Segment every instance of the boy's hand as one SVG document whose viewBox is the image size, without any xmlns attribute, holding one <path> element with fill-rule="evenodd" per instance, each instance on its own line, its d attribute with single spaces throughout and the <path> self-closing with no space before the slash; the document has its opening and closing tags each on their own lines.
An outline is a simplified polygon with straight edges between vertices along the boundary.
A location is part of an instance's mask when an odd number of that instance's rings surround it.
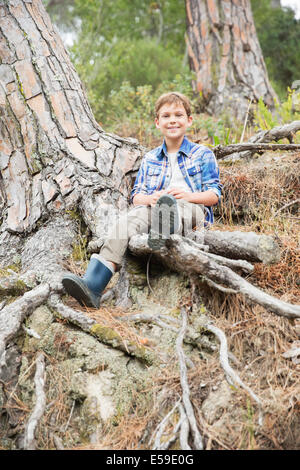
<svg viewBox="0 0 300 470">
<path fill-rule="evenodd" d="M 161 191 L 157 191 L 150 195 L 149 204 L 149 205 L 153 207 L 156 203 L 159 198 L 164 194 L 166 194 L 166 190 L 159 190 Z"/>
<path fill-rule="evenodd" d="M 192 193 L 190 192 L 186 192 L 183 190 L 179 188 L 173 188 L 169 190 L 168 189 L 167 193 L 172 195 L 177 199 L 183 199 L 187 201 L 188 202 L 192 202 Z"/>
</svg>

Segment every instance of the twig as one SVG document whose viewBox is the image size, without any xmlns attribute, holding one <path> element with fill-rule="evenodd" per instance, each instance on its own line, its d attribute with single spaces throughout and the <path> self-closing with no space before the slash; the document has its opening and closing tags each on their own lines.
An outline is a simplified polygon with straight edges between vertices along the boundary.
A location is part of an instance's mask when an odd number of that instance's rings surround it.
<svg viewBox="0 0 300 470">
<path fill-rule="evenodd" d="M 187 314 L 185 308 L 181 308 L 182 321 L 182 325 L 179 332 L 176 342 L 176 349 L 179 361 L 180 373 L 180 379 L 182 391 L 183 392 L 182 397 L 183 403 L 190 427 L 193 438 L 194 445 L 196 450 L 203 450 L 203 445 L 202 438 L 198 429 L 194 412 L 191 402 L 189 397 L 190 393 L 187 376 L 187 368 L 185 360 L 185 357 L 182 346 L 187 327 Z"/>
<path fill-rule="evenodd" d="M 75 400 L 73 400 L 73 402 L 69 417 L 65 427 L 64 428 L 63 432 L 65 433 L 66 432 L 70 422 L 73 412 L 75 404 Z"/>
<path fill-rule="evenodd" d="M 24 440 L 24 450 L 35 450 L 36 446 L 34 434 L 38 423 L 44 412 L 46 404 L 46 396 L 44 391 L 45 377 L 45 364 L 44 357 L 43 353 L 39 353 L 36 359 L 36 371 L 34 379 L 35 387 L 36 401 L 35 406 L 32 413 L 29 418 L 28 422 L 25 429 Z"/>
<path fill-rule="evenodd" d="M 220 361 L 221 365 L 224 370 L 228 380 L 233 384 L 237 384 L 247 391 L 249 394 L 255 401 L 258 405 L 259 409 L 259 418 L 258 422 L 261 427 L 263 423 L 262 403 L 258 396 L 241 380 L 239 376 L 232 368 L 229 363 L 228 356 L 228 351 L 227 340 L 225 335 L 223 331 L 217 327 L 209 323 L 205 323 L 204 326 L 206 329 L 216 335 L 220 342 Z"/>
<path fill-rule="evenodd" d="M 246 127 L 249 114 L 250 109 L 252 102 L 253 98 L 252 100 L 252 97 L 249 103 L 248 108 L 247 110 L 245 119 L 242 133 L 240 141 L 241 144 L 243 141 Z"/>
<path fill-rule="evenodd" d="M 291 206 L 292 205 L 296 204 L 300 202 L 300 199 L 299 198 L 291 202 L 286 204 L 276 211 L 274 215 L 276 215 L 281 211 Z"/>
</svg>

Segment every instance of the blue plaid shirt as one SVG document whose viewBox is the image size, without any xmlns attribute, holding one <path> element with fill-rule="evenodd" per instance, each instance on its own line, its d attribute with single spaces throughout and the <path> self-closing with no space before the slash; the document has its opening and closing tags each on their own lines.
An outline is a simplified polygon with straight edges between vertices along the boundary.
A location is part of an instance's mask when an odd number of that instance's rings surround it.
<svg viewBox="0 0 300 470">
<path fill-rule="evenodd" d="M 209 148 L 189 141 L 185 136 L 177 155 L 178 163 L 185 181 L 193 192 L 200 192 L 210 190 L 214 192 L 220 200 L 222 186 L 219 180 L 219 168 L 214 154 Z M 157 191 L 167 188 L 170 182 L 171 177 L 170 164 L 167 154 L 168 154 L 165 142 L 162 145 L 146 153 L 142 161 L 131 195 L 131 201 L 137 193 L 149 195 Z M 213 214 L 212 207 L 205 207 L 206 211 L 206 223 L 213 223 Z"/>
</svg>

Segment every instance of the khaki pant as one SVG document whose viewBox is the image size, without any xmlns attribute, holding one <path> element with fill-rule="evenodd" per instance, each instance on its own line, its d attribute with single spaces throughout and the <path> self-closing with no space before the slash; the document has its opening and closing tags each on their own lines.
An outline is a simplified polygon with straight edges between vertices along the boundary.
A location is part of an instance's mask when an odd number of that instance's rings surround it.
<svg viewBox="0 0 300 470">
<path fill-rule="evenodd" d="M 120 266 L 124 255 L 128 245 L 129 239 L 136 234 L 148 233 L 151 225 L 152 209 L 150 206 L 135 206 L 130 209 L 124 215 L 120 216 L 109 232 L 107 237 L 99 253 L 105 260 L 110 261 Z M 185 236 L 189 236 L 195 226 L 199 230 L 203 229 L 204 223 L 204 218 L 203 205 L 197 204 L 189 203 L 181 199 L 177 201 L 181 225 L 178 232 Z"/>
</svg>

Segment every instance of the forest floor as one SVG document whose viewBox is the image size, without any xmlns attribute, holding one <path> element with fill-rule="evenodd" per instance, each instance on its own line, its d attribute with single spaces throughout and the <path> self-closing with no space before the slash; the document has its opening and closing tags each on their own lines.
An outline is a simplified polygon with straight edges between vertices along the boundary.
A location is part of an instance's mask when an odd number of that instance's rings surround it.
<svg viewBox="0 0 300 470">
<path fill-rule="evenodd" d="M 193 358 L 194 366 L 188 373 L 192 401 L 200 428 L 204 436 L 206 449 L 300 449 L 300 391 L 299 387 L 300 369 L 299 349 L 295 356 L 288 353 L 300 347 L 300 321 L 294 321 L 269 313 L 260 306 L 247 303 L 242 295 L 231 295 L 216 291 L 206 286 L 201 293 L 206 308 L 215 325 L 222 329 L 227 336 L 229 349 L 234 359 L 234 365 L 242 380 L 262 399 L 265 417 L 263 427 L 257 426 L 258 414 L 246 393 L 228 387 L 219 360 L 217 351 L 207 360 Z M 299 292 L 300 280 L 300 234 L 299 230 L 300 154 L 270 152 L 250 160 L 233 163 L 220 163 L 221 180 L 224 186 L 222 202 L 215 212 L 216 219 L 213 230 L 240 230 L 273 235 L 281 248 L 281 260 L 273 265 L 255 264 L 255 270 L 248 278 L 253 284 L 287 302 L 298 304 L 300 300 Z M 157 408 L 149 401 L 149 407 L 138 406 L 121 419 L 120 426 L 107 428 L 100 446 L 89 446 L 89 448 L 128 449 L 146 448 L 141 444 L 145 429 L 152 423 L 152 432 L 157 421 Z M 151 387 L 157 389 L 158 394 L 165 388 L 180 396 L 180 380 L 176 362 L 157 377 Z M 149 271 L 154 292 L 148 296 L 154 310 L 164 306 L 164 298 L 154 294 L 159 277 Z M 120 315 L 120 309 L 100 309 L 99 314 L 115 325 L 115 317 Z"/>
<path fill-rule="evenodd" d="M 218 291 L 200 282 L 198 286 L 199 302 L 190 314 L 189 323 L 194 325 L 202 314 L 206 315 L 226 334 L 232 365 L 242 380 L 259 398 L 263 405 L 264 420 L 262 426 L 258 425 L 259 410 L 245 390 L 229 385 L 220 363 L 218 342 L 208 335 L 209 341 L 214 341 L 215 348 L 208 352 L 185 344 L 186 351 L 193 364 L 188 370 L 190 397 L 206 450 L 283 450 L 300 449 L 300 391 L 299 387 L 300 369 L 300 321 L 287 319 L 266 311 L 263 307 L 247 302 L 243 296 Z M 119 364 L 123 361 L 130 380 L 137 375 L 139 383 L 124 382 L 124 387 L 131 397 L 133 404 L 102 425 L 96 444 L 82 434 L 88 426 L 81 395 L 76 400 L 65 392 L 67 377 L 62 372 L 59 362 L 65 353 L 70 354 L 64 363 L 70 363 L 80 334 L 71 328 L 69 332 L 63 320 L 51 319 L 49 328 L 56 332 L 51 341 L 56 348 L 53 356 L 44 336 L 39 345 L 34 338 L 24 340 L 22 371 L 24 376 L 33 373 L 34 368 L 24 360 L 33 356 L 34 348 L 44 346 L 48 363 L 48 383 L 55 387 L 48 394 L 46 411 L 38 427 L 38 449 L 58 448 L 62 442 L 65 449 L 99 449 L 120 450 L 152 449 L 150 440 L 157 426 L 182 393 L 179 370 L 174 346 L 177 334 L 152 325 L 133 325 L 120 321 L 120 317 L 129 315 L 128 310 L 115 307 L 111 303 L 101 306 L 99 310 L 83 309 L 84 313 L 103 325 L 111 328 L 119 334 L 124 341 L 132 341 L 157 353 L 163 343 L 171 357 L 166 366 L 148 375 L 145 367 L 139 371 L 138 361 L 120 355 L 120 351 L 110 348 L 99 352 L 116 357 Z M 299 198 L 300 194 L 300 153 L 269 152 L 248 161 L 220 162 L 221 181 L 224 187 L 222 201 L 215 211 L 215 223 L 212 230 L 231 230 L 250 231 L 274 236 L 281 249 L 281 260 L 271 266 L 256 262 L 254 272 L 246 276 L 251 283 L 286 302 L 299 304 L 300 266 Z M 146 264 L 140 264 L 132 274 L 132 279 L 135 284 L 133 303 L 130 313 L 165 313 L 178 319 L 180 298 L 190 292 L 193 287 L 188 277 L 164 271 L 152 261 L 146 277 Z M 13 433 L 28 420 L 31 404 L 24 399 L 33 392 L 32 382 L 20 377 L 17 382 L 23 390 L 14 403 L 17 425 Z M 2 449 L 15 444 L 14 437 L 8 437 L 5 421 L 0 434 Z M 168 439 L 179 415 L 174 413 L 165 431 L 164 439 Z M 69 261 L 80 272 L 85 270 L 85 259 Z M 78 375 L 76 369 L 74 377 L 93 375 L 97 370 L 90 363 L 89 368 Z M 81 309 L 74 300 L 66 296 L 63 301 L 75 310 Z M 94 358 L 87 359 L 86 350 L 81 350 L 85 365 Z M 89 340 L 87 334 L 80 344 L 86 347 Z M 122 377 L 117 379 L 117 387 L 123 387 Z M 103 367 L 103 374 L 110 378 L 110 372 Z M 48 309 L 43 315 L 49 319 L 51 313 Z M 179 448 L 177 440 L 170 448 Z M 41 312 L 35 315 L 36 322 Z"/>
</svg>

